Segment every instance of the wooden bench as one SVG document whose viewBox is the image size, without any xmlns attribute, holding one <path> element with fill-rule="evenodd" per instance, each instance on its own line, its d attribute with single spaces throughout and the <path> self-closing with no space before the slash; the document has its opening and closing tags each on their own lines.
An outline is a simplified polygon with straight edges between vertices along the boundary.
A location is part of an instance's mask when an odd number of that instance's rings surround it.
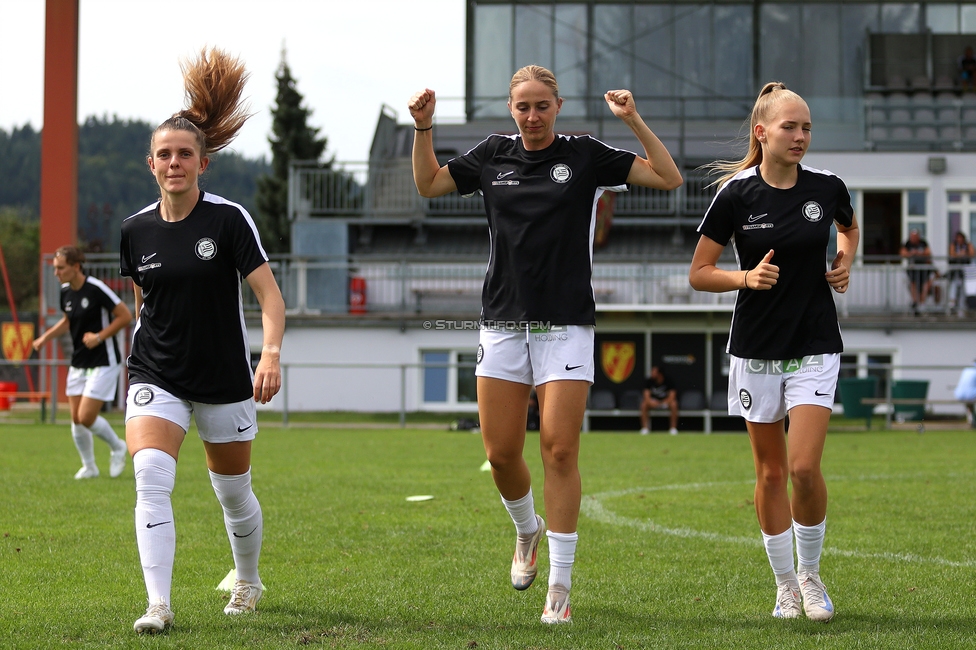
<svg viewBox="0 0 976 650">
<path fill-rule="evenodd" d="M 629 409 L 588 409 L 584 412 L 583 431 L 587 433 L 590 429 L 590 417 L 640 417 L 640 411 Z M 704 434 L 712 434 L 712 419 L 718 417 L 740 417 L 738 416 L 730 416 L 726 410 L 695 409 L 697 410 L 678 410 L 678 417 L 701 417 L 704 421 Z M 652 418 L 659 417 L 668 417 L 670 412 L 666 409 L 652 409 L 648 416 Z"/>
<path fill-rule="evenodd" d="M 953 399 L 906 398 L 861 398 L 861 404 L 877 406 L 882 404 L 903 405 L 921 405 L 925 406 L 932 405 L 962 405 L 968 410 L 972 409 L 973 403 L 963 402 Z M 869 416 L 867 420 L 867 426 L 870 428 L 871 417 Z M 976 426 L 976 420 L 973 425 Z"/>
<path fill-rule="evenodd" d="M 46 410 L 47 401 L 50 397 L 50 393 L 38 391 L 0 391 L 0 398 L 6 398 L 15 400 L 18 399 L 39 400 L 41 407 L 40 420 L 45 422 L 47 409 Z"/>
</svg>

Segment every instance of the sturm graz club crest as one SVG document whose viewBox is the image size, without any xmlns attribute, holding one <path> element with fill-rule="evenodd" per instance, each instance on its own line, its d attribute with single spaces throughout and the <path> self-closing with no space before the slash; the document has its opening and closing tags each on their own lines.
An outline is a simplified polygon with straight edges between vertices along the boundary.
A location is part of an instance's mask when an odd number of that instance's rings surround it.
<svg viewBox="0 0 976 650">
<path fill-rule="evenodd" d="M 133 397 L 133 403 L 137 406 L 145 406 L 152 402 L 154 394 L 151 388 L 143 386 L 137 390 Z"/>
<path fill-rule="evenodd" d="M 480 364 L 482 360 L 484 355 L 484 351 L 483 347 L 480 343 L 477 349 L 476 360 L 476 364 Z"/>
<path fill-rule="evenodd" d="M 207 237 L 203 237 L 195 244 L 195 252 L 198 258 L 202 260 L 210 260 L 216 255 L 216 245 L 213 239 Z"/>
<path fill-rule="evenodd" d="M 740 389 L 739 394 L 739 398 L 742 405 L 746 410 L 750 409 L 752 402 L 752 398 L 749 392 L 744 389 Z"/>
<path fill-rule="evenodd" d="M 809 222 L 817 222 L 821 220 L 823 216 L 823 210 L 819 203 L 815 201 L 809 201 L 802 206 L 802 214 Z"/>
<path fill-rule="evenodd" d="M 569 181 L 572 176 L 572 171 L 565 163 L 557 163 L 550 169 L 550 176 L 553 181 L 557 183 L 565 183 Z"/>
</svg>

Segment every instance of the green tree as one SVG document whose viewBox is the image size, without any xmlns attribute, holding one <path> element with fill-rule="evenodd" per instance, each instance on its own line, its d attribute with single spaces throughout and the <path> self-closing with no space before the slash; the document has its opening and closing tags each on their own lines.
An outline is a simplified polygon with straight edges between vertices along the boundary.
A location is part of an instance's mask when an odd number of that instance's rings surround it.
<svg viewBox="0 0 976 650">
<path fill-rule="evenodd" d="M 256 201 L 260 216 L 259 223 L 263 243 L 268 253 L 279 253 L 290 252 L 290 221 L 287 212 L 289 164 L 293 161 L 310 161 L 322 168 L 330 170 L 333 160 L 320 162 L 326 148 L 327 138 L 318 136 L 319 128 L 308 125 L 312 110 L 302 105 L 304 98 L 297 88 L 283 51 L 281 61 L 276 74 L 277 86 L 276 105 L 272 110 L 273 119 L 272 132 L 268 139 L 272 150 L 271 174 L 258 178 Z"/>
<path fill-rule="evenodd" d="M 24 211 L 6 207 L 0 207 L 0 240 L 4 259 L 14 300 L 18 311 L 36 308 L 39 294 L 40 234 L 39 222 Z M 9 299 L 5 289 L 5 284 L 0 277 L 0 310 L 9 309 Z"/>
</svg>

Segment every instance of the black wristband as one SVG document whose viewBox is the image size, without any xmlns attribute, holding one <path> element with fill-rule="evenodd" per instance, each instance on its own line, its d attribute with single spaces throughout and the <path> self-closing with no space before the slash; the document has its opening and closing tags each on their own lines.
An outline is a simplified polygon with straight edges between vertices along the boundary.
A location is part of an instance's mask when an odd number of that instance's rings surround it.
<svg viewBox="0 0 976 650">
<path fill-rule="evenodd" d="M 424 128 L 419 128 L 415 126 L 415 131 L 428 131 L 432 130 L 433 126 L 432 124 L 430 127 Z"/>
</svg>

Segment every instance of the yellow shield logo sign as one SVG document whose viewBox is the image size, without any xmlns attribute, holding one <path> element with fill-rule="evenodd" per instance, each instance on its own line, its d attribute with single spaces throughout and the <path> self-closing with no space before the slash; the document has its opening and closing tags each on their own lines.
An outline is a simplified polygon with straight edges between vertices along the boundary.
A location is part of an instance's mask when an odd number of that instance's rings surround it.
<svg viewBox="0 0 976 650">
<path fill-rule="evenodd" d="M 605 376 L 615 383 L 623 383 L 632 373 L 635 365 L 636 351 L 636 346 L 634 342 L 603 342 L 601 349 L 601 365 Z"/>
<path fill-rule="evenodd" d="M 34 336 L 34 327 L 33 323 L 21 323 L 17 324 L 10 322 L 3 322 L 0 331 L 2 334 L 2 349 L 4 357 L 8 360 L 13 361 L 21 361 L 29 358 L 32 350 L 31 346 Z"/>
</svg>

